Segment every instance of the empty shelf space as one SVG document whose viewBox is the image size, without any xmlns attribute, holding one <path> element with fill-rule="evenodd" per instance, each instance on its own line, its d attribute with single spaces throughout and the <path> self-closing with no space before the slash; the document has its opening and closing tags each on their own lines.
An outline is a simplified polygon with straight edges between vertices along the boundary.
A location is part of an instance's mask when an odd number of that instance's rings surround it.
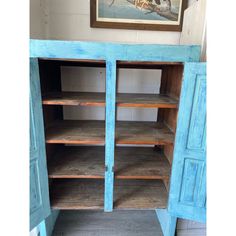
<svg viewBox="0 0 236 236">
<path fill-rule="evenodd" d="M 105 144 L 105 121 L 87 121 L 63 120 L 61 121 L 55 121 L 53 125 L 49 126 L 46 130 L 46 142 L 48 143 L 81 144 Z M 172 144 L 174 141 L 174 135 L 172 131 L 166 126 L 162 123 L 158 122 L 147 122 L 125 121 L 116 121 L 116 144 L 132 144 L 155 145 L 161 145 Z"/>
<path fill-rule="evenodd" d="M 100 179 L 104 178 L 105 164 L 105 147 L 89 147 L 77 146 L 79 147 L 71 146 L 65 146 L 63 149 L 54 154 L 48 165 L 48 172 L 49 178 L 91 178 Z M 115 178 L 120 179 L 163 179 L 168 180 L 170 175 L 170 165 L 163 153 L 148 147 L 116 147 L 115 152 Z"/>
<path fill-rule="evenodd" d="M 105 93 L 89 92 L 59 92 L 57 93 L 50 93 L 44 96 L 43 97 L 43 105 L 65 105 L 88 106 L 105 106 Z M 178 100 L 167 95 L 157 94 L 138 94 L 136 93 L 132 94 L 122 93 L 118 93 L 116 98 L 116 102 L 117 106 L 122 107 L 136 107 L 159 108 L 178 108 Z"/>
<path fill-rule="evenodd" d="M 159 208 L 166 208 L 167 204 L 167 192 L 164 185 L 162 181 L 158 180 L 116 180 L 114 188 L 114 208 L 117 209 L 150 209 L 148 210 Z"/>
<path fill-rule="evenodd" d="M 104 146 L 105 140 L 105 122 L 103 121 L 87 121 L 64 120 L 60 121 L 56 121 L 50 126 L 46 129 L 46 142 L 48 143 L 52 143 L 77 144 L 103 144 Z"/>
<path fill-rule="evenodd" d="M 150 147 L 116 147 L 115 156 L 115 178 L 120 179 L 164 179 L 168 180 L 170 175 L 170 165 L 167 159 L 161 151 L 157 151 Z"/>
<path fill-rule="evenodd" d="M 82 147 L 66 146 L 56 154 L 51 158 L 48 166 L 48 172 L 49 178 L 95 178 L 99 179 L 104 178 L 105 164 L 105 154 L 104 147 Z"/>
<path fill-rule="evenodd" d="M 54 181 L 51 187 L 50 191 L 50 195 L 51 205 L 53 209 L 62 209 L 66 210 L 73 209 L 81 210 L 85 209 L 103 209 L 104 205 L 104 199 L 103 201 L 104 193 L 104 180 L 85 180 L 66 179 L 62 180 L 58 180 Z"/>
<path fill-rule="evenodd" d="M 117 121 L 116 124 L 116 144 L 130 144 L 151 145 L 160 145 L 173 144 L 174 140 L 174 135 L 172 131 L 166 126 L 163 123 L 159 122 L 146 122 L 140 121 L 142 122 L 130 121 Z"/>
</svg>

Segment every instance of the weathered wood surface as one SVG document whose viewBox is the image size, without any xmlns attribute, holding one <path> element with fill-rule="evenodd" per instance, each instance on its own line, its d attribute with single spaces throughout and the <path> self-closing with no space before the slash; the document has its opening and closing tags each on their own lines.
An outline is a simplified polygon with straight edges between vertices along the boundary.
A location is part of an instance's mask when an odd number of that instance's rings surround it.
<svg viewBox="0 0 236 236">
<path fill-rule="evenodd" d="M 116 147 L 115 158 L 115 178 L 118 179 L 169 179 L 170 173 L 170 166 L 165 156 L 159 151 L 157 151 L 151 147 Z"/>
<path fill-rule="evenodd" d="M 163 236 L 160 225 L 156 217 L 155 211 L 143 210 L 130 211 L 116 210 L 111 213 L 106 213 L 98 210 L 82 211 L 77 211 L 70 210 L 66 211 L 61 211 L 54 229 L 53 236 Z"/>
<path fill-rule="evenodd" d="M 157 61 L 164 62 L 162 61 L 171 62 L 195 62 L 199 61 L 200 55 L 200 47 L 193 45 L 188 46 L 180 45 L 176 45 L 136 44 L 127 44 L 105 43 L 92 42 L 74 41 L 46 40 L 30 40 L 30 57 L 49 58 L 77 59 L 83 59 L 104 60 L 110 58 L 118 60 L 127 61 Z"/>
<path fill-rule="evenodd" d="M 61 121 L 55 121 L 46 131 L 46 143 L 82 144 L 105 144 L 105 126 L 104 121 L 86 121 L 66 120 Z M 172 144 L 174 141 L 174 135 L 163 123 L 153 122 L 147 122 L 125 121 L 116 121 L 116 144 L 134 144 L 161 145 Z"/>
<path fill-rule="evenodd" d="M 66 147 L 66 146 L 52 157 L 48 165 L 49 178 L 95 178 L 99 179 L 104 178 L 105 167 L 104 162 L 105 156 L 104 147 Z M 170 166 L 165 156 L 160 152 L 156 151 L 152 148 L 146 147 L 116 147 L 115 152 L 115 178 L 120 179 L 164 179 L 168 180 L 170 175 Z"/>
<path fill-rule="evenodd" d="M 103 121 L 84 121 L 68 120 L 64 120 L 62 121 L 55 121 L 46 131 L 46 142 L 49 143 L 54 143 L 75 144 L 104 144 L 105 142 L 105 122 Z"/>
<path fill-rule="evenodd" d="M 65 146 L 62 150 L 54 155 L 51 159 L 48 165 L 49 178 L 91 178 L 102 179 L 104 178 L 105 164 L 104 165 L 105 159 L 105 152 L 104 147 L 83 147 Z"/>
<path fill-rule="evenodd" d="M 116 180 L 114 189 L 114 209 L 149 209 L 166 208 L 167 202 L 167 193 L 164 185 L 162 181 L 158 180 Z"/>
<path fill-rule="evenodd" d="M 43 97 L 43 105 L 64 105 L 87 106 L 105 106 L 105 93 L 87 92 L 60 92 L 56 93 L 49 93 Z M 116 97 L 116 105 L 120 107 L 136 107 L 159 108 L 174 108 L 178 107 L 178 100 L 167 95 L 155 94 L 138 94 L 136 93 L 132 94 L 122 93 L 118 93 Z"/>
<path fill-rule="evenodd" d="M 85 106 L 105 106 L 105 93 L 87 92 L 59 92 L 57 93 L 48 93 L 47 95 L 43 96 L 43 104 L 46 105 L 66 105 Z"/>
<path fill-rule="evenodd" d="M 104 185 L 103 180 L 92 180 L 64 179 L 62 180 L 58 180 L 54 181 L 51 187 L 50 191 L 51 207 L 54 209 L 75 209 L 79 210 L 86 209 L 103 209 L 104 202 L 103 198 L 104 194 Z"/>
<path fill-rule="evenodd" d="M 116 64 L 117 68 L 130 68 L 143 69 L 147 68 L 152 69 L 161 69 L 169 65 L 183 65 L 183 63 L 181 62 L 177 62 L 173 61 L 171 62 L 165 61 L 159 62 L 161 61 L 117 61 Z M 58 64 L 56 65 L 65 66 L 72 66 L 91 67 L 104 67 L 107 65 L 106 64 L 104 60 L 93 60 L 77 59 L 73 59 L 67 58 L 69 59 L 61 58 L 40 58 L 39 62 L 40 61 L 44 61 L 48 63 L 52 63 L 56 62 Z"/>
<path fill-rule="evenodd" d="M 116 124 L 116 144 L 128 144 L 159 145 L 172 144 L 174 141 L 174 136 L 172 132 L 162 123 L 154 122 L 147 122 L 127 121 L 117 121 Z"/>
</svg>

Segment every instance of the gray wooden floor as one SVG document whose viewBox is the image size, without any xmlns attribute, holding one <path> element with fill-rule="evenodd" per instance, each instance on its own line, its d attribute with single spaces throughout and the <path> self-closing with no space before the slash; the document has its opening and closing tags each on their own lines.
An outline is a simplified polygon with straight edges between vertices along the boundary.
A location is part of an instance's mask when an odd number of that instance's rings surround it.
<svg viewBox="0 0 236 236">
<path fill-rule="evenodd" d="M 157 219 L 155 211 L 123 211 L 115 211 L 111 213 L 105 213 L 102 211 L 61 211 L 58 218 L 53 232 L 53 236 L 163 236 L 161 230 L 160 225 Z"/>
</svg>

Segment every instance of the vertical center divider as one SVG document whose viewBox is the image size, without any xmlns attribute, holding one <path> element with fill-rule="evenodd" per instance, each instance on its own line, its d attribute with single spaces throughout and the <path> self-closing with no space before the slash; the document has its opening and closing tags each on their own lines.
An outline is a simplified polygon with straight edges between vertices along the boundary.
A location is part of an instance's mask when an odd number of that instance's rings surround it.
<svg viewBox="0 0 236 236">
<path fill-rule="evenodd" d="M 115 140 L 115 128 L 116 106 L 116 59 L 107 59 L 106 62 L 106 115 L 105 120 L 106 118 L 105 135 L 105 183 L 104 206 L 104 212 L 112 212 L 113 208 L 113 199 L 114 177 L 114 162 Z"/>
</svg>

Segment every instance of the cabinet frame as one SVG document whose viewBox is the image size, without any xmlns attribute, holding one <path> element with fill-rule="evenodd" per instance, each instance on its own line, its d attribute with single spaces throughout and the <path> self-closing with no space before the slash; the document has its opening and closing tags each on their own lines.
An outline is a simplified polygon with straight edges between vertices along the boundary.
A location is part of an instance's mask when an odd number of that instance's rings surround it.
<svg viewBox="0 0 236 236">
<path fill-rule="evenodd" d="M 114 176 L 114 158 L 115 136 L 115 125 L 116 93 L 116 67 L 118 61 L 141 62 L 144 64 L 153 61 L 162 63 L 169 62 L 167 63 L 176 62 L 185 64 L 187 62 L 199 62 L 200 58 L 200 46 L 194 45 L 189 46 L 181 45 L 156 45 L 152 44 L 148 45 L 140 44 L 126 44 L 104 43 L 90 42 L 68 41 L 42 40 L 30 40 L 30 58 L 54 59 L 57 60 L 64 59 L 79 60 L 77 59 L 90 60 L 101 60 L 105 61 L 106 65 L 106 118 L 105 122 L 106 126 L 105 131 L 105 139 L 106 143 L 105 148 L 105 178 L 104 211 L 109 212 L 113 210 L 113 198 Z"/>
</svg>

